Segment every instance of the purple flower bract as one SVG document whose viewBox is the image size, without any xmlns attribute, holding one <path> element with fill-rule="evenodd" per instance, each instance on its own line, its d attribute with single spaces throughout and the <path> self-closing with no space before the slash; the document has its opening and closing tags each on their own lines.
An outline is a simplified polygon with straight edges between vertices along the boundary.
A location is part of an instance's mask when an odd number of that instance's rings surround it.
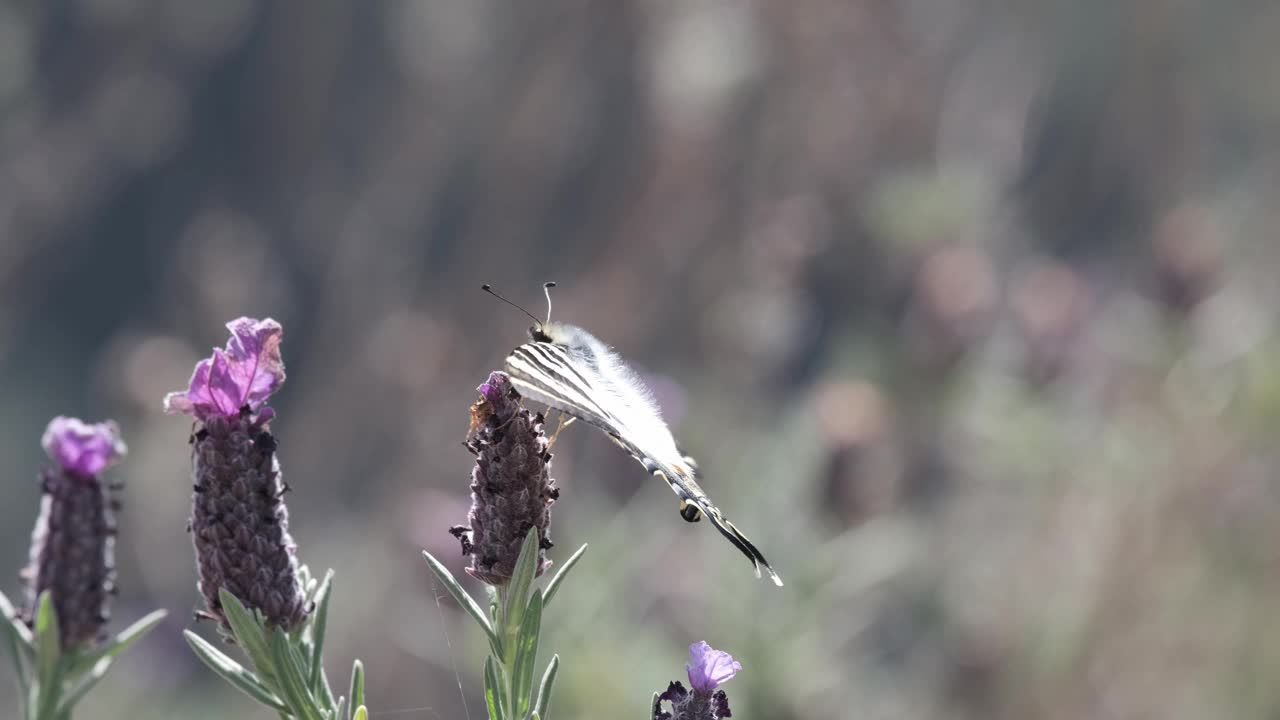
<svg viewBox="0 0 1280 720">
<path fill-rule="evenodd" d="M 196 365 L 187 390 L 168 394 L 164 400 L 164 409 L 169 414 L 187 413 L 202 421 L 216 416 L 235 417 L 245 405 L 256 412 L 285 381 L 285 372 L 279 346 L 282 336 L 282 325 L 269 318 L 261 320 L 243 317 L 226 324 L 231 333 L 225 349 L 214 349 L 212 356 L 201 361 Z"/>
<path fill-rule="evenodd" d="M 90 425 L 76 418 L 57 416 L 50 422 L 42 438 L 42 446 L 48 454 L 64 471 L 85 478 L 93 477 L 126 454 L 126 448 L 120 437 L 118 429 L 114 423 L 107 422 Z"/>
<path fill-rule="evenodd" d="M 691 662 L 686 667 L 691 685 L 694 689 L 709 692 L 735 676 L 742 668 L 741 664 L 735 661 L 729 653 L 716 650 L 704 641 L 700 641 L 689 647 Z"/>
</svg>

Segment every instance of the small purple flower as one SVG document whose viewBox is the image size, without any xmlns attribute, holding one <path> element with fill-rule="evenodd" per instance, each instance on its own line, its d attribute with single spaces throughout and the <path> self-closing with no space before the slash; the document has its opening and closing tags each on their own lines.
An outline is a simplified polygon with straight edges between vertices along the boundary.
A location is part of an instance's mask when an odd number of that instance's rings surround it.
<svg viewBox="0 0 1280 720">
<path fill-rule="evenodd" d="M 164 400 L 164 411 L 170 414 L 187 413 L 202 421 L 215 416 L 234 417 L 246 406 L 256 412 L 285 381 L 285 371 L 279 347 L 282 335 L 281 325 L 270 318 L 260 320 L 243 317 L 226 324 L 232 335 L 224 350 L 215 348 L 211 357 L 197 363 L 187 391 L 169 393 Z M 271 413 L 268 407 L 262 414 Z"/>
<path fill-rule="evenodd" d="M 686 668 L 691 685 L 694 689 L 709 692 L 731 679 L 742 669 L 741 664 L 735 661 L 729 653 L 716 650 L 703 640 L 689 647 L 691 662 Z"/>
<path fill-rule="evenodd" d="M 685 666 L 693 691 L 687 691 L 680 682 L 672 682 L 664 693 L 654 695 L 652 720 L 719 720 L 732 717 L 726 693 L 716 688 L 733 677 L 743 668 L 728 653 L 716 650 L 702 640 L 689 647 L 691 662 Z M 663 710 L 662 703 L 669 703 L 670 712 Z"/>
<path fill-rule="evenodd" d="M 42 445 L 48 455 L 66 472 L 85 478 L 93 477 L 124 456 L 127 449 L 120 437 L 118 428 L 112 421 L 90 425 L 76 418 L 57 416 L 50 422 L 42 438 Z"/>
</svg>

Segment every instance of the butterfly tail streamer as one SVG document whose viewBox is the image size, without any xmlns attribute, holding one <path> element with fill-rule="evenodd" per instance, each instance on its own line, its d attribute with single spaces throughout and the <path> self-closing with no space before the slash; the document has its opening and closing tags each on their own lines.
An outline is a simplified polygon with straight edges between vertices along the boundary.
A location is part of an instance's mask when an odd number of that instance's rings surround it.
<svg viewBox="0 0 1280 720">
<path fill-rule="evenodd" d="M 774 584 L 780 587 L 784 584 L 760 550 L 715 506 L 694 479 L 691 473 L 669 465 L 659 465 L 651 460 L 641 457 L 633 452 L 633 456 L 648 468 L 652 467 L 651 472 L 656 476 L 663 478 L 683 501 L 696 507 L 722 535 L 752 562 L 757 579 L 762 576 L 762 570 L 767 573 Z"/>
</svg>

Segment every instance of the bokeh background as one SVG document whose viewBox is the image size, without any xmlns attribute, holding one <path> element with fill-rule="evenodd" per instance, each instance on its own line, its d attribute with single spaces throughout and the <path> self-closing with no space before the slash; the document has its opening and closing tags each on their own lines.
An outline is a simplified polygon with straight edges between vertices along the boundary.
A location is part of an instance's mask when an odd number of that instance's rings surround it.
<svg viewBox="0 0 1280 720">
<path fill-rule="evenodd" d="M 367 663 L 375 719 L 481 719 L 481 637 L 426 572 L 422 547 L 463 565 L 448 526 L 464 521 L 471 456 L 461 447 L 476 386 L 522 338 L 528 319 L 477 290 L 486 281 L 542 314 L 541 282 L 557 280 L 556 318 L 589 327 L 643 370 L 722 508 L 762 547 L 788 583 L 782 591 L 752 578 L 745 560 L 706 526 L 681 522 L 671 493 L 590 428 L 570 428 L 556 447 L 555 558 L 591 543 L 544 629 L 545 647 L 563 656 L 554 717 L 646 718 L 650 694 L 683 675 L 686 645 L 702 638 L 737 655 L 746 669 L 728 686 L 735 718 L 1274 718 L 1280 711 L 1280 504 L 1277 180 L 1280 173 L 1280 4 L 1159 0 L 789 0 L 542 0 L 318 0 L 300 4 L 250 0 L 17 0 L 0 6 L 0 567 L 13 596 L 36 509 L 41 430 L 55 413 L 119 420 L 132 452 L 110 476 L 125 480 L 116 628 L 158 605 L 172 615 L 93 695 L 84 717 L 193 720 L 266 716 L 201 668 L 179 637 L 198 601 L 187 533 L 189 420 L 162 415 L 159 405 L 240 314 L 282 320 L 289 381 L 274 402 L 295 533 L 304 562 L 339 574 L 326 655 L 339 675 L 357 655 Z M 0 683 L 0 717 L 16 717 L 12 682 Z"/>
</svg>

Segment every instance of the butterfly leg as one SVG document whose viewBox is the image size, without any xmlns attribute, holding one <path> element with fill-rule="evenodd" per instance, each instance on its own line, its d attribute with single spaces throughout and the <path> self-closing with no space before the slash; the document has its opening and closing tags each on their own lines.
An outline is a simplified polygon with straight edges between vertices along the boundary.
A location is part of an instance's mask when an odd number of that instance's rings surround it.
<svg viewBox="0 0 1280 720">
<path fill-rule="evenodd" d="M 562 431 L 574 423 L 578 418 L 570 416 L 566 422 L 565 418 L 566 416 L 564 413 L 560 413 L 557 428 L 548 441 L 547 449 L 549 452 L 554 445 Z"/>
</svg>

